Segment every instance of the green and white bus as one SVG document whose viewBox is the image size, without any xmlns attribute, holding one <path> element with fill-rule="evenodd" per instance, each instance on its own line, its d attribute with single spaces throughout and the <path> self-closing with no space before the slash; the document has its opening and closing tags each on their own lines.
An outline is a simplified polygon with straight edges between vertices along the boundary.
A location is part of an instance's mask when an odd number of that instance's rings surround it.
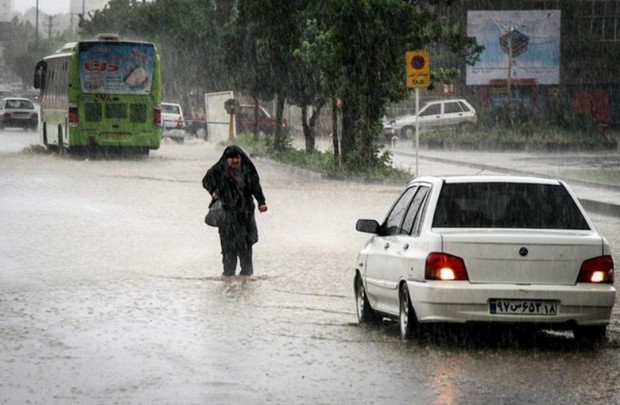
<svg viewBox="0 0 620 405">
<path fill-rule="evenodd" d="M 34 87 L 41 90 L 41 141 L 49 149 L 63 154 L 66 150 L 87 149 L 129 150 L 148 155 L 149 151 L 159 148 L 161 140 L 161 72 L 159 56 L 154 44 L 140 41 L 122 41 L 115 35 L 99 35 L 96 40 L 88 40 L 67 44 L 62 50 L 45 58 L 37 63 L 34 76 Z"/>
</svg>

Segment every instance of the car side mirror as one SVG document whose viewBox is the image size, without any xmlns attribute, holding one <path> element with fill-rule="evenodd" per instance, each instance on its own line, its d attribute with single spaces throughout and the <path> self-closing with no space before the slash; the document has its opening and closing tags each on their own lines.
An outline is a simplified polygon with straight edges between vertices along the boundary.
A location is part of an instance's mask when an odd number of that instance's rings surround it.
<svg viewBox="0 0 620 405">
<path fill-rule="evenodd" d="M 375 234 L 378 234 L 380 227 L 379 223 L 375 220 L 371 219 L 358 219 L 357 223 L 356 224 L 356 230 L 360 232 Z"/>
</svg>

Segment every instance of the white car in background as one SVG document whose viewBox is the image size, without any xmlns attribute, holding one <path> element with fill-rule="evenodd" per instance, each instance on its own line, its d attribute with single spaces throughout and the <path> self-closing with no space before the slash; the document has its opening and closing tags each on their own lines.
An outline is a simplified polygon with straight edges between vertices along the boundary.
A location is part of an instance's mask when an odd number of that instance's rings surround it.
<svg viewBox="0 0 620 405">
<path fill-rule="evenodd" d="M 356 230 L 374 234 L 358 254 L 354 279 L 357 314 L 359 322 L 369 322 L 385 317 L 399 320 L 401 337 L 406 338 L 414 337 L 423 325 L 435 323 L 480 323 L 528 326 L 537 329 L 572 330 L 576 339 L 583 343 L 597 343 L 605 337 L 615 300 L 614 267 L 609 244 L 596 230 L 567 184 L 558 180 L 509 176 L 461 176 L 457 177 L 420 177 L 409 183 L 397 199 L 381 224 L 371 219 L 358 219 Z"/>
<path fill-rule="evenodd" d="M 182 108 L 179 104 L 174 103 L 162 102 L 161 107 L 162 137 L 166 138 L 166 137 L 170 138 L 179 143 L 183 143 L 186 133 L 186 126 Z"/>
<path fill-rule="evenodd" d="M 416 123 L 419 123 L 420 128 L 451 126 L 463 129 L 462 128 L 476 124 L 477 120 L 477 116 L 476 111 L 472 105 L 464 99 L 445 99 L 426 103 L 418 112 L 418 114 L 410 114 L 397 117 L 390 123 L 395 133 L 395 134 L 406 139 L 412 139 L 415 134 Z"/>
</svg>

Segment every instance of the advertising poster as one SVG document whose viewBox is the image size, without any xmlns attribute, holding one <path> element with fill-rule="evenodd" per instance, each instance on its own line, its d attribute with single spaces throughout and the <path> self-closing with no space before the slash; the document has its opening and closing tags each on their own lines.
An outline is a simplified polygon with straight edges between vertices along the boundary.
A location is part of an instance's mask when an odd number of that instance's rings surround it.
<svg viewBox="0 0 620 405">
<path fill-rule="evenodd" d="M 155 52 L 153 45 L 129 43 L 105 43 L 88 46 L 81 50 L 79 57 L 79 72 L 82 90 L 86 93 L 129 94 L 141 94 L 146 95 L 150 94 L 153 76 Z"/>
<path fill-rule="evenodd" d="M 466 85 L 487 85 L 500 82 L 519 81 L 535 84 L 558 84 L 560 77 L 560 38 L 561 12 L 557 10 L 520 10 L 518 11 L 469 11 L 467 21 L 467 35 L 477 39 L 478 44 L 485 46 L 480 59 L 474 66 L 468 65 L 466 69 Z"/>
</svg>

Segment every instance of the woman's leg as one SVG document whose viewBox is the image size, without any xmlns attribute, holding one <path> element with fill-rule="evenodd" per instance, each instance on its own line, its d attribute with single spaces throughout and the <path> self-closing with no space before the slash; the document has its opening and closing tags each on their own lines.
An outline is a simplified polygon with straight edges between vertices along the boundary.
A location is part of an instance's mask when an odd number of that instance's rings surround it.
<svg viewBox="0 0 620 405">
<path fill-rule="evenodd" d="M 239 251 L 239 258 L 241 270 L 239 275 L 249 276 L 253 274 L 252 251 L 252 245 L 243 250 Z"/>
<path fill-rule="evenodd" d="M 222 274 L 224 276 L 234 276 L 236 271 L 237 261 L 237 255 L 233 252 L 227 251 L 223 251 L 222 253 L 223 259 L 222 257 L 223 266 L 224 270 Z"/>
</svg>

